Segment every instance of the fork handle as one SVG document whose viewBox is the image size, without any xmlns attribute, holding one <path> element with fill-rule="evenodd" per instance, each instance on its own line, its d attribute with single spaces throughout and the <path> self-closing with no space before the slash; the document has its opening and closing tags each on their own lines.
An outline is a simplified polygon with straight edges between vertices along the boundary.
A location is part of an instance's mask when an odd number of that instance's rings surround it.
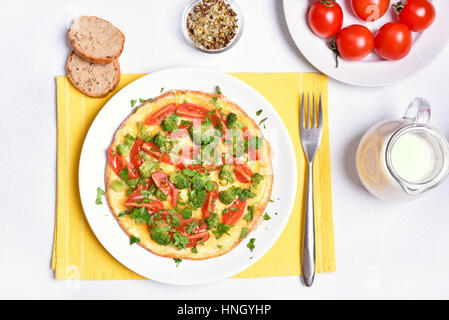
<svg viewBox="0 0 449 320">
<path fill-rule="evenodd" d="M 308 175 L 307 194 L 305 212 L 305 217 L 304 236 L 301 268 L 304 282 L 307 287 L 311 286 L 313 282 L 315 274 L 315 239 L 314 216 L 313 173 L 313 162 L 309 162 L 308 169 Z"/>
</svg>

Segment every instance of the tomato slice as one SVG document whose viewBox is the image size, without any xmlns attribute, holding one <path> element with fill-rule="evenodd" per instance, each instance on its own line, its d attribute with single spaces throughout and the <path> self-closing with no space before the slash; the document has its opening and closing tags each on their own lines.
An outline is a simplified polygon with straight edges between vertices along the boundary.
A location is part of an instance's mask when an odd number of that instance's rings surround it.
<svg viewBox="0 0 449 320">
<path fill-rule="evenodd" d="M 214 182 L 213 182 L 217 187 L 214 191 L 208 192 L 208 195 L 206 201 L 202 207 L 202 215 L 204 218 L 208 218 L 210 216 L 211 210 L 212 212 L 215 208 L 217 204 L 218 194 L 219 196 L 218 184 Z"/>
<path fill-rule="evenodd" d="M 243 183 L 247 183 L 250 182 L 253 174 L 252 171 L 247 164 L 243 163 L 234 163 L 233 170 L 237 180 Z"/>
<path fill-rule="evenodd" d="M 160 148 L 154 144 L 150 142 L 144 142 L 142 145 L 141 149 L 149 155 L 157 159 L 162 162 L 169 164 L 173 164 L 173 162 L 171 158 L 168 154 L 164 153 L 163 155 L 160 151 L 158 151 Z"/>
<path fill-rule="evenodd" d="M 168 182 L 168 175 L 161 171 L 154 171 L 152 174 L 152 178 L 158 188 L 166 195 L 170 195 L 170 186 Z"/>
<path fill-rule="evenodd" d="M 126 166 L 126 159 L 116 151 L 114 155 L 113 152 L 114 152 L 112 148 L 108 148 L 108 160 L 110 165 L 115 173 L 118 175 L 120 171 L 122 171 Z"/>
<path fill-rule="evenodd" d="M 232 203 L 226 212 L 223 216 L 223 224 L 230 225 L 232 225 L 236 223 L 242 216 L 245 210 L 247 201 L 246 199 L 243 201 L 237 200 Z"/>
<path fill-rule="evenodd" d="M 201 106 L 195 104 L 189 103 L 184 103 L 177 106 L 176 113 L 182 116 L 184 116 L 192 118 L 203 118 L 208 114 L 209 110 Z"/>
<path fill-rule="evenodd" d="M 156 125 L 160 124 L 165 117 L 175 112 L 176 110 L 176 105 L 173 103 L 171 103 L 154 112 L 146 119 L 145 124 L 150 125 Z"/>
<path fill-rule="evenodd" d="M 157 212 L 163 209 L 163 204 L 157 199 L 150 199 L 149 202 L 143 202 L 143 196 L 140 195 L 133 198 L 130 197 L 125 203 L 125 206 L 130 207 L 143 207 L 147 209 L 148 211 L 153 212 Z"/>
<path fill-rule="evenodd" d="M 189 243 L 185 246 L 188 248 L 194 247 L 201 240 L 205 242 L 209 239 L 210 235 L 207 230 L 207 226 L 202 219 L 189 218 L 191 219 L 183 220 L 181 221 L 177 229 L 177 231 L 181 233 L 181 235 L 185 236 L 189 239 Z M 187 230 L 193 222 L 196 222 L 196 226 L 193 229 L 193 234 L 187 231 Z"/>
<path fill-rule="evenodd" d="M 178 202 L 179 195 L 179 191 L 169 179 L 167 179 L 167 181 L 170 187 L 170 195 L 172 202 L 172 206 L 175 207 L 177 206 Z"/>
<path fill-rule="evenodd" d="M 152 173 L 152 178 L 157 187 L 167 196 L 170 196 L 171 198 L 172 205 L 175 207 L 177 204 L 179 191 L 169 179 L 168 175 L 161 171 L 156 171 Z"/>
<path fill-rule="evenodd" d="M 139 168 L 142 163 L 142 160 L 139 154 L 140 151 L 143 144 L 143 140 L 139 138 L 137 138 L 134 143 L 133 146 L 130 151 L 130 161 L 134 168 Z"/>
<path fill-rule="evenodd" d="M 189 242 L 186 246 L 186 248 L 191 248 L 197 245 L 199 241 L 206 242 L 210 237 L 210 233 L 206 230 L 207 231 L 200 232 L 200 233 L 188 236 L 187 237 L 189 241 Z"/>
</svg>

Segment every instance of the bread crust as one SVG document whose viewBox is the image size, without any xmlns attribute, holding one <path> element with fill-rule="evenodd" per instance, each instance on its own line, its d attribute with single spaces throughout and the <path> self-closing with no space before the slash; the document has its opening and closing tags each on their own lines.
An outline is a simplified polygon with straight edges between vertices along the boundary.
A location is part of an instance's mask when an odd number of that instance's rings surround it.
<svg viewBox="0 0 449 320">
<path fill-rule="evenodd" d="M 108 64 L 118 59 L 121 55 L 123 51 L 124 47 L 125 39 L 125 35 L 116 27 L 108 21 L 98 17 L 94 16 L 83 16 L 78 18 L 73 22 L 72 26 L 68 32 L 68 39 L 71 46 L 77 55 L 81 57 L 85 60 L 94 63 L 103 65 Z M 114 52 L 112 52 L 107 55 L 99 56 L 95 56 L 86 52 L 86 50 L 82 48 L 81 42 L 83 42 L 80 32 L 75 28 L 80 19 L 84 18 L 90 18 L 108 24 L 110 28 L 114 30 L 118 36 L 118 40 L 121 43 L 118 49 Z M 98 41 L 98 39 L 88 39 L 94 41 Z"/>
<path fill-rule="evenodd" d="M 120 65 L 117 59 L 111 62 L 112 66 L 113 77 L 115 81 L 109 86 L 105 86 L 104 90 L 99 92 L 90 90 L 77 79 L 75 78 L 76 74 L 86 81 L 94 75 L 92 74 L 81 70 L 71 69 L 72 60 L 75 58 L 76 52 L 72 51 L 67 60 L 66 69 L 68 78 L 75 88 L 76 88 L 84 94 L 90 97 L 97 98 L 103 98 L 116 89 L 120 81 L 121 76 Z M 107 67 L 107 65 L 102 65 L 94 64 L 91 62 L 86 61 L 84 62 L 92 64 L 92 67 L 103 68 Z M 84 58 L 78 56 L 79 60 Z M 95 79 L 101 81 L 105 79 Z"/>
<path fill-rule="evenodd" d="M 256 122 L 250 117 L 246 113 L 240 106 L 226 98 L 225 96 L 217 94 L 209 94 L 201 91 L 183 90 L 172 90 L 166 92 L 150 101 L 144 103 L 138 108 L 150 108 L 150 106 L 165 98 L 182 94 L 203 96 L 211 99 L 218 96 L 222 101 L 226 101 L 235 110 L 245 117 L 246 120 L 251 122 L 255 129 L 257 127 L 263 138 L 263 134 Z M 112 205 L 111 196 L 111 189 L 109 186 L 112 181 L 117 178 L 108 161 L 105 169 L 106 197 L 108 206 L 122 229 L 128 236 L 133 235 L 128 231 L 129 227 L 126 222 L 118 217 L 120 212 Z M 193 260 L 203 260 L 220 256 L 232 251 L 244 238 L 240 239 L 236 239 L 233 245 L 212 255 L 204 256 L 200 256 L 193 254 L 187 255 L 182 255 L 170 253 L 164 254 L 154 249 L 139 242 L 137 244 L 149 251 L 160 256 L 170 258 L 179 258 Z M 268 186 L 265 192 L 267 196 L 263 199 L 263 203 L 259 203 L 255 209 L 253 220 L 247 227 L 253 232 L 260 224 L 263 220 L 263 215 L 270 199 L 272 193 L 273 179 L 273 174 L 270 175 L 266 182 Z M 117 130 L 110 147 L 116 146 L 120 142 L 118 136 L 119 132 L 128 125 L 129 121 L 132 121 L 134 113 L 131 113 L 123 122 Z M 266 152 L 265 156 L 269 159 L 269 167 L 272 174 L 272 149 L 269 142 L 264 139 L 264 143 L 266 148 Z M 148 114 L 157 110 L 149 109 Z"/>
</svg>

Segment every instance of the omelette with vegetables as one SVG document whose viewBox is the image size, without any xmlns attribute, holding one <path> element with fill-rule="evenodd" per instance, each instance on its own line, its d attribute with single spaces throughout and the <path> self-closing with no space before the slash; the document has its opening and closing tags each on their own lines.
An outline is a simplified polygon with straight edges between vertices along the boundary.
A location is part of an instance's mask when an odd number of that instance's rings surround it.
<svg viewBox="0 0 449 320">
<path fill-rule="evenodd" d="M 260 224 L 266 206 L 271 196 L 273 177 L 269 142 L 264 139 L 261 129 L 242 109 L 219 92 L 215 94 L 184 90 L 171 90 L 153 99 L 144 100 L 122 124 L 115 134 L 113 141 L 108 150 L 108 160 L 105 173 L 107 204 L 130 239 L 130 243 L 137 243 L 157 255 L 179 259 L 206 259 L 222 255 L 230 251 Z"/>
</svg>

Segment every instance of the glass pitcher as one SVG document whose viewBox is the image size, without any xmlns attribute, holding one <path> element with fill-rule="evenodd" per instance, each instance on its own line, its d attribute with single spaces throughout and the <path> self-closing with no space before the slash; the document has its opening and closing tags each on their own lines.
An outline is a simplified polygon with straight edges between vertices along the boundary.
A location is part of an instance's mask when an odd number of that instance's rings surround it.
<svg viewBox="0 0 449 320">
<path fill-rule="evenodd" d="M 358 147 L 356 159 L 357 171 L 364 186 L 373 194 L 379 198 L 389 201 L 404 201 L 414 199 L 443 182 L 449 173 L 449 145 L 446 138 L 428 124 L 431 114 L 431 107 L 424 98 L 415 98 L 410 104 L 405 114 L 401 120 L 391 120 L 380 122 L 368 130 L 363 137 Z"/>
</svg>

